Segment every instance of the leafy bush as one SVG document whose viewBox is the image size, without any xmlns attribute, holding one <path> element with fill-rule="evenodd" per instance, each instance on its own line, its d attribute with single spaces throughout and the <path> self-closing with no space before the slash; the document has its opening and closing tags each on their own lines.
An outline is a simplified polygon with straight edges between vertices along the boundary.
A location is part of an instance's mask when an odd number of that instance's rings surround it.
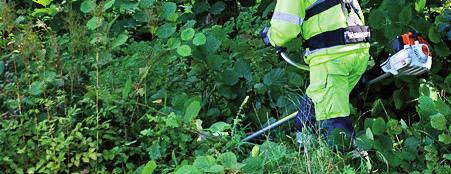
<svg viewBox="0 0 451 174">
<path fill-rule="evenodd" d="M 269 134 L 262 145 L 239 142 L 245 131 L 252 131 L 296 110 L 296 103 L 308 84 L 308 74 L 288 65 L 273 54 L 271 49 L 265 48 L 258 37 L 258 30 L 269 23 L 269 17 L 274 6 L 274 2 L 245 0 L 239 2 L 210 0 L 204 1 L 107 0 L 103 1 L 87 0 L 57 1 L 47 0 L 1 2 L 0 33 L 0 146 L 0 169 L 6 173 L 204 173 L 358 173 L 377 172 L 446 173 L 450 171 L 451 113 L 449 97 L 451 78 L 448 67 L 451 11 L 449 2 L 419 0 L 383 1 L 361 1 L 362 8 L 372 29 L 372 66 L 386 58 L 390 51 L 389 42 L 394 36 L 413 30 L 420 32 L 432 43 L 434 61 L 431 74 L 420 77 L 392 78 L 370 87 L 364 94 L 363 110 L 354 109 L 352 114 L 358 131 L 357 145 L 369 153 L 369 157 L 353 159 L 350 154 L 334 153 L 321 142 L 316 142 L 306 151 L 298 149 L 293 141 L 291 125 L 285 125 Z M 301 58 L 301 39 L 296 39 L 288 45 L 288 52 Z"/>
</svg>

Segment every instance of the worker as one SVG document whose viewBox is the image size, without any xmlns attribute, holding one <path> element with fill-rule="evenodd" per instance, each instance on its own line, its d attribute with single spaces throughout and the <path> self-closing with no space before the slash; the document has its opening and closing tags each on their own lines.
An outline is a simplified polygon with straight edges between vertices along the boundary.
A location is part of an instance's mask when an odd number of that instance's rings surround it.
<svg viewBox="0 0 451 174">
<path fill-rule="evenodd" d="M 320 130 L 328 143 L 335 143 L 333 139 L 336 133 L 350 137 L 354 137 L 354 131 L 350 111 L 349 95 L 352 90 L 362 75 L 366 71 L 369 57 L 369 41 L 370 35 L 369 28 L 365 26 L 363 13 L 357 0 L 278 0 L 271 21 L 271 28 L 265 27 L 260 33 L 266 45 L 275 47 L 278 52 L 283 51 L 286 43 L 295 38 L 300 34 L 304 41 L 305 53 L 304 60 L 309 65 L 310 83 L 306 91 L 306 96 L 302 97 L 297 118 L 295 124 L 299 131 L 298 143 L 309 143 L 309 138 L 312 133 L 307 130 Z M 317 125 L 319 129 L 314 129 Z"/>
</svg>

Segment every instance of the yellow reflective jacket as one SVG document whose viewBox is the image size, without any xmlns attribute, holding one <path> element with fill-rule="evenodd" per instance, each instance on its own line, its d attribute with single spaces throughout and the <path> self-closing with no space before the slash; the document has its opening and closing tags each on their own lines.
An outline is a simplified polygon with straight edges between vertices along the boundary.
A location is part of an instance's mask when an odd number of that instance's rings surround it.
<svg viewBox="0 0 451 174">
<path fill-rule="evenodd" d="M 273 16 L 271 20 L 271 27 L 268 33 L 268 38 L 273 46 L 284 46 L 289 41 L 297 37 L 301 32 L 301 34 L 305 41 L 312 37 L 325 32 L 347 27 L 347 16 L 350 14 L 344 12 L 340 3 L 324 11 L 305 20 L 306 12 L 308 9 L 319 3 L 328 0 L 277 0 L 277 2 Z M 357 43 L 353 44 L 341 45 L 322 49 L 313 50 L 306 49 L 305 62 L 312 65 L 338 58 L 334 56 L 327 56 L 334 53 L 361 50 L 360 49 L 369 47 L 369 43 Z M 359 20 L 359 25 L 364 25 L 364 17 L 362 12 L 360 9 L 357 13 Z M 356 0 L 349 0 L 353 1 L 354 5 L 359 9 L 361 8 Z"/>
</svg>

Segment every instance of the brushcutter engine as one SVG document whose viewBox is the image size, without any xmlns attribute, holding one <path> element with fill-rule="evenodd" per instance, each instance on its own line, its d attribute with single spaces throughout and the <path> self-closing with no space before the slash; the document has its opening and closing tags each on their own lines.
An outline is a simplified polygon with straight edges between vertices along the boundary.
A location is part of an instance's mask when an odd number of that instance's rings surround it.
<svg viewBox="0 0 451 174">
<path fill-rule="evenodd" d="M 432 59 L 430 50 L 428 42 L 426 41 L 420 36 L 409 31 L 408 33 L 397 37 L 393 40 L 391 45 L 394 51 L 394 53 L 385 61 L 380 65 L 381 68 L 385 73 L 371 80 L 365 84 L 369 85 L 373 84 L 393 75 L 393 76 L 404 75 L 420 75 L 429 72 L 431 68 L 432 64 Z"/>
<path fill-rule="evenodd" d="M 431 69 L 432 59 L 428 43 L 420 36 L 418 36 L 410 32 L 398 37 L 392 41 L 392 47 L 396 53 L 388 58 L 386 61 L 381 64 L 381 68 L 384 72 L 389 73 L 393 75 L 420 75 L 427 72 Z"/>
</svg>

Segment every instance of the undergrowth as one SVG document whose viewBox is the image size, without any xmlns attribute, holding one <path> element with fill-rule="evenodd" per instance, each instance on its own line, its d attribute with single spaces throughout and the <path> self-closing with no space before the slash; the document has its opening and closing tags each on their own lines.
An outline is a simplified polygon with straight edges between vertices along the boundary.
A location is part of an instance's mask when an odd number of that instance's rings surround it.
<svg viewBox="0 0 451 174">
<path fill-rule="evenodd" d="M 359 149 L 367 151 L 367 156 L 357 156 L 351 152 L 336 153 L 319 140 L 311 143 L 307 148 L 301 148 L 296 144 L 294 128 L 288 123 L 249 143 L 239 142 L 247 135 L 297 110 L 297 102 L 308 84 L 308 74 L 288 65 L 262 44 L 258 36 L 259 29 L 268 24 L 275 2 L 246 0 L 234 1 L 210 0 L 206 1 L 110 0 L 85 0 L 55 1 L 49 0 L 15 1 L 0 0 L 0 141 L 0 170 L 5 173 L 287 173 L 450 173 L 451 118 L 450 99 L 449 50 L 451 10 L 449 1 L 402 0 L 360 1 L 372 31 L 371 67 L 385 59 L 390 51 L 389 41 L 395 36 L 415 29 L 431 42 L 434 61 L 431 73 L 420 77 L 392 78 L 370 87 L 360 94 L 364 101 L 353 100 L 354 106 L 363 105 L 359 109 L 352 107 L 352 114 L 357 130 L 356 143 Z M 302 63 L 302 37 L 288 44 L 288 52 Z"/>
</svg>

